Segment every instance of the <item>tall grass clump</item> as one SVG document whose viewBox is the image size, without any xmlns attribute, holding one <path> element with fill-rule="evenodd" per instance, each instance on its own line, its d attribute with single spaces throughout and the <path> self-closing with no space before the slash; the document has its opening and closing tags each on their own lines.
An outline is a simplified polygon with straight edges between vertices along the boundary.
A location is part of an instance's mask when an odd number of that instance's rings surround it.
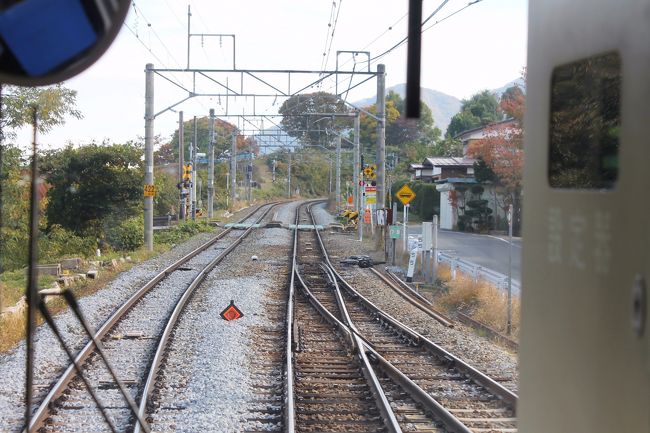
<svg viewBox="0 0 650 433">
<path fill-rule="evenodd" d="M 449 312 L 460 311 L 470 316 L 474 319 L 502 333 L 506 333 L 507 323 L 507 291 L 481 280 L 476 281 L 464 275 L 458 271 L 455 279 L 452 279 L 451 271 L 448 266 L 440 266 L 438 270 L 438 278 L 443 288 L 436 297 L 437 304 L 443 307 Z M 519 331 L 520 317 L 520 297 L 513 294 L 512 301 L 512 329 L 513 335 L 517 336 Z"/>
</svg>

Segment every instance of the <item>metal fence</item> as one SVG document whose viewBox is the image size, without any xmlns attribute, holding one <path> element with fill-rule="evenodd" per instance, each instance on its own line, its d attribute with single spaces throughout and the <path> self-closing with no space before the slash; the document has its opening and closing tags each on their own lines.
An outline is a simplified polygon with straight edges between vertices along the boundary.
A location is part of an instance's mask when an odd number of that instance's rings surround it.
<svg viewBox="0 0 650 433">
<path fill-rule="evenodd" d="M 508 286 L 508 276 L 495 271 L 446 253 L 440 252 L 438 254 L 438 263 L 444 263 L 450 266 L 452 277 L 454 280 L 457 270 L 461 272 L 477 281 L 480 279 L 484 280 L 502 289 L 507 290 Z M 520 293 L 521 286 L 519 281 L 512 279 L 512 285 L 513 293 Z"/>
</svg>

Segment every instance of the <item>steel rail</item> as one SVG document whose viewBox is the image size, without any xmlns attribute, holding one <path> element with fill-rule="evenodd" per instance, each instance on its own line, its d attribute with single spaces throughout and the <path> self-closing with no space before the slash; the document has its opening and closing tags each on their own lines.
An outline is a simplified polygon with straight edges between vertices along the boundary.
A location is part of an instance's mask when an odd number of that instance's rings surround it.
<svg viewBox="0 0 650 433">
<path fill-rule="evenodd" d="M 518 396 L 514 393 L 461 359 L 400 322 L 388 314 L 384 312 L 352 287 L 337 271 L 332 264 L 326 251 L 320 233 L 316 231 L 320 246 L 326 261 L 347 292 L 357 299 L 369 309 L 374 314 L 378 316 L 397 330 L 406 334 L 415 342 L 430 351 L 433 355 L 443 359 L 449 360 L 457 370 L 488 390 L 511 406 L 516 414 L 516 405 Z M 313 219 L 313 216 L 310 208 L 309 213 Z"/>
<path fill-rule="evenodd" d="M 377 377 L 363 348 L 363 343 L 359 337 L 327 309 L 313 294 L 300 274 L 297 267 L 293 267 L 293 271 L 298 279 L 302 288 L 303 292 L 310 302 L 324 318 L 344 334 L 348 343 L 358 358 L 365 378 L 369 386 L 371 392 L 376 402 L 385 426 L 388 432 L 393 433 L 401 433 L 402 431 L 391 407 L 385 395 Z M 315 202 L 311 202 L 306 205 L 308 213 L 311 216 L 311 207 Z M 297 223 L 294 233 L 294 237 L 297 246 L 298 231 Z M 336 284 L 335 276 L 328 273 L 328 277 Z M 342 311 L 347 316 L 346 320 L 350 320 L 344 305 Z M 294 252 L 294 265 L 295 261 L 296 248 Z M 314 230 L 318 233 L 318 229 Z M 340 298 L 340 290 L 338 294 Z"/>
<path fill-rule="evenodd" d="M 94 339 L 101 340 L 124 315 L 132 307 L 147 293 L 161 281 L 189 260 L 213 245 L 219 240 L 228 234 L 232 229 L 225 229 L 212 239 L 184 256 L 180 259 L 167 267 L 155 276 L 147 283 L 139 289 L 107 319 L 95 333 Z M 50 390 L 37 409 L 33 414 L 28 429 L 34 431 L 42 426 L 48 416 L 50 405 L 59 397 L 66 387 L 67 384 L 74 378 L 75 368 L 74 363 L 71 363 Z M 76 365 L 81 365 L 92 352 L 95 346 L 92 337 L 79 352 L 75 358 Z M 258 206 L 239 221 L 244 221 L 257 211 L 259 208 Z"/>
<path fill-rule="evenodd" d="M 363 349 L 363 343 L 359 337 L 349 329 L 350 327 L 342 322 L 329 311 L 313 294 L 298 271 L 296 269 L 296 274 L 301 284 L 303 292 L 310 302 L 324 318 L 340 331 L 346 335 L 346 340 L 359 360 L 362 371 L 377 405 L 388 432 L 393 433 L 403 433 L 391 407 L 385 395 L 368 357 Z"/>
<path fill-rule="evenodd" d="M 490 327 L 476 320 L 471 317 L 460 311 L 456 311 L 455 314 L 459 321 L 470 327 L 475 328 L 487 334 L 488 337 L 504 345 L 513 350 L 519 350 L 519 343 L 516 341 L 502 334 Z"/>
<path fill-rule="evenodd" d="M 447 318 L 445 316 L 434 309 L 432 303 L 409 287 L 404 288 L 401 284 L 399 286 L 387 278 L 379 271 L 371 267 L 370 270 L 395 292 L 408 302 L 433 318 L 446 327 L 453 328 L 454 324 Z M 395 278 L 393 274 L 389 273 L 390 278 Z"/>
<path fill-rule="evenodd" d="M 403 389 L 416 401 L 443 423 L 447 430 L 454 433 L 472 433 L 471 430 L 447 410 L 442 405 L 396 367 L 386 360 L 373 348 L 371 343 L 362 338 L 360 332 L 354 324 L 347 311 L 344 300 L 333 269 L 327 265 L 328 274 L 331 275 L 331 280 L 335 286 L 339 308 L 345 312 L 344 317 L 349 327 L 352 331 L 356 338 L 364 341 L 359 343 L 368 358 L 375 364 L 389 377 Z"/>
<path fill-rule="evenodd" d="M 374 370 L 366 353 L 363 349 L 364 347 L 364 342 L 360 336 L 360 334 L 353 322 L 346 307 L 342 294 L 335 275 L 332 271 L 331 267 L 325 266 L 325 270 L 331 282 L 334 286 L 337 304 L 346 323 L 351 332 L 354 342 L 353 348 L 356 350 L 361 362 L 362 370 L 367 381 L 371 385 L 371 389 L 374 398 L 380 402 L 379 406 L 380 412 L 387 424 L 388 430 L 392 432 L 402 432 L 401 428 L 399 424 Z"/>
<path fill-rule="evenodd" d="M 294 308 L 293 298 L 295 291 L 295 272 L 293 271 L 296 267 L 297 241 L 297 235 L 294 234 L 293 241 L 292 259 L 289 289 L 287 304 L 285 325 L 286 329 L 285 363 L 284 370 L 284 431 L 288 433 L 295 433 L 295 414 L 294 381 L 294 374 L 292 354 L 294 349 L 295 342 L 294 340 L 295 336 L 293 332 Z M 299 219 L 299 210 L 296 209 L 294 224 L 297 230 Z"/>
<path fill-rule="evenodd" d="M 406 391 L 414 400 L 423 405 L 423 407 L 431 411 L 436 418 L 445 425 L 446 430 L 455 433 L 472 433 L 472 431 L 418 385 L 409 378 L 372 348 L 365 344 L 366 353 L 370 360 L 374 363 L 389 377 Z"/>
<path fill-rule="evenodd" d="M 150 367 L 146 382 L 142 392 L 138 412 L 138 416 L 144 418 L 146 414 L 146 407 L 151 393 L 155 384 L 157 375 L 166 349 L 172 333 L 182 312 L 196 289 L 203 282 L 207 276 L 214 268 L 218 264 L 236 248 L 252 231 L 254 227 L 252 225 L 247 229 L 223 251 L 206 265 L 194 279 L 187 288 L 176 305 L 168 320 L 160 340 Z M 278 203 L 270 205 L 257 219 L 254 224 L 259 223 Z M 133 433 L 140 433 L 141 427 L 139 423 L 134 423 Z"/>
<path fill-rule="evenodd" d="M 362 338 L 359 331 L 352 321 L 345 305 L 345 303 L 333 269 L 327 265 L 328 274 L 335 287 L 339 307 L 344 313 L 344 317 L 349 327 L 357 339 L 363 341 L 358 341 L 360 348 L 364 349 L 366 356 L 384 372 L 389 377 L 410 395 L 414 400 L 423 405 L 423 407 L 435 416 L 450 432 L 457 433 L 472 433 L 471 430 L 447 410 L 443 406 L 397 368 L 385 359 L 373 348 L 371 343 Z"/>
</svg>

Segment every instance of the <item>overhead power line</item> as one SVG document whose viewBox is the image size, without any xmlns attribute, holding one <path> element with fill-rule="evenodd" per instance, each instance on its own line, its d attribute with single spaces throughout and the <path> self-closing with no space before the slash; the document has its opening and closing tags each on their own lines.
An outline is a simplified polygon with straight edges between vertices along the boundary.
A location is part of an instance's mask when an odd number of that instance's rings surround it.
<svg viewBox="0 0 650 433">
<path fill-rule="evenodd" d="M 471 6 L 484 0 L 474 0 L 463 7 L 446 16 L 420 31 L 423 33 L 438 24 L 455 15 Z M 380 54 L 370 59 L 370 62 L 373 63 L 379 59 L 383 57 L 404 44 L 408 41 L 408 37 L 405 37 L 390 48 L 386 50 Z M 421 27 L 424 27 L 446 4 L 450 0 L 445 0 L 422 22 Z"/>
</svg>

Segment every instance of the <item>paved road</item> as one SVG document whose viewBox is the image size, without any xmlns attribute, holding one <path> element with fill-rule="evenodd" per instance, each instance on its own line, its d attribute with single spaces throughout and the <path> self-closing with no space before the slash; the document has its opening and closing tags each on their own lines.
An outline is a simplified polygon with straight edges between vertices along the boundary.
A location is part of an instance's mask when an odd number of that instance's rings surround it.
<svg viewBox="0 0 650 433">
<path fill-rule="evenodd" d="M 507 276 L 508 272 L 508 252 L 509 244 L 507 238 L 488 235 L 482 235 L 449 231 L 440 229 L 438 237 L 438 245 L 440 250 L 449 254 L 455 254 L 460 258 L 501 273 Z M 514 238 L 512 248 L 512 278 L 520 282 L 521 280 L 521 252 L 522 242 L 520 238 Z M 409 234 L 413 235 L 417 234 L 421 234 L 421 225 L 409 225 Z"/>
</svg>

